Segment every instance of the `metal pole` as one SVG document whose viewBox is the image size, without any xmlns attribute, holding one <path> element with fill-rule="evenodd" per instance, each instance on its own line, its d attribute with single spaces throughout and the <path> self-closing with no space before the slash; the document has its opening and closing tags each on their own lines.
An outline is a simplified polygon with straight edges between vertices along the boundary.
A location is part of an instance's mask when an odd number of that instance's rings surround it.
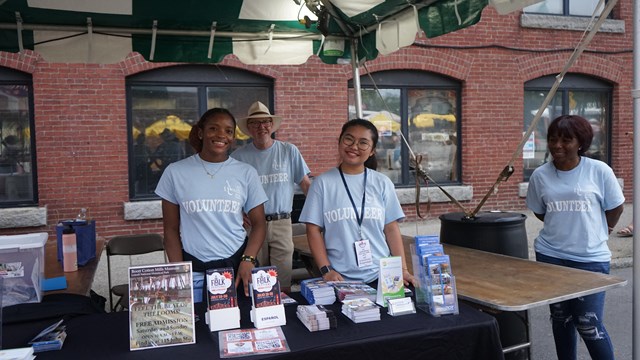
<svg viewBox="0 0 640 360">
<path fill-rule="evenodd" d="M 356 118 L 363 118 L 362 103 L 361 85 L 359 72 L 358 57 L 357 47 L 358 45 L 358 39 L 351 39 L 351 57 L 353 76 L 353 81 L 355 97 L 354 101 L 355 101 Z"/>
<path fill-rule="evenodd" d="M 640 230 L 640 210 L 636 210 L 635 204 L 640 204 L 640 161 L 638 157 L 640 146 L 640 58 L 639 52 L 640 48 L 640 0 L 634 0 L 633 27 L 633 88 L 632 92 L 633 96 L 633 188 L 633 223 L 635 234 Z M 633 259 L 632 302 L 632 349 L 633 359 L 640 359 L 640 265 L 636 264 L 636 260 L 640 258 L 640 237 L 636 234 L 633 238 Z"/>
</svg>

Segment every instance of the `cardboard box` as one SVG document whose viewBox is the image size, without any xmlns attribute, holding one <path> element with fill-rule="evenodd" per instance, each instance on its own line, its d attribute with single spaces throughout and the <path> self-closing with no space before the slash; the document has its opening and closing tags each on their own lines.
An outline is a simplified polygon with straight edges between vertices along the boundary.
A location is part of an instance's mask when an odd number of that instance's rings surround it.
<svg viewBox="0 0 640 360">
<path fill-rule="evenodd" d="M 44 260 L 44 247 L 48 238 L 48 234 L 46 232 L 17 235 L 0 236 L 0 275 L 3 279 L 2 291 L 3 295 L 2 303 L 2 307 L 23 303 L 36 302 L 40 302 L 42 298 L 42 283 L 44 280 L 44 271 L 45 267 Z"/>
</svg>

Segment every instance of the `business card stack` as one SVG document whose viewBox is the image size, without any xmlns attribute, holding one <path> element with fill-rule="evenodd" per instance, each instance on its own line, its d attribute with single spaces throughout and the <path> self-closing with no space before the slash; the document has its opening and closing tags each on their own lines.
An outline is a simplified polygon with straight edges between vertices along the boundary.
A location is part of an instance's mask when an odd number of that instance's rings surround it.
<svg viewBox="0 0 640 360">
<path fill-rule="evenodd" d="M 331 284 L 325 281 L 321 278 L 313 278 L 311 279 L 302 280 L 300 284 L 301 288 L 301 294 L 309 304 L 329 305 L 335 303 L 336 299 L 334 288 Z"/>
<path fill-rule="evenodd" d="M 376 303 L 367 298 L 355 298 L 357 299 L 347 300 L 343 301 L 342 309 L 342 313 L 354 322 L 358 323 L 374 321 L 380 321 L 380 307 L 375 304 Z"/>
<path fill-rule="evenodd" d="M 324 307 L 323 305 L 299 305 L 297 308 L 296 314 L 299 319 L 305 326 L 308 330 L 312 332 L 324 330 L 333 329 L 337 327 L 337 320 L 333 311 Z"/>
</svg>

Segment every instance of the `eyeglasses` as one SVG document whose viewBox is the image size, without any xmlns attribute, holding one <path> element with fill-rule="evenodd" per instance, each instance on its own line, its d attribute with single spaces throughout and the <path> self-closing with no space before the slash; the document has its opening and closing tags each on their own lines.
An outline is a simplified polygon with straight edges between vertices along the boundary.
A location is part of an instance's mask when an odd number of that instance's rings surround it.
<svg viewBox="0 0 640 360">
<path fill-rule="evenodd" d="M 348 147 L 350 147 L 356 144 L 356 139 L 353 137 L 349 135 L 345 135 L 341 140 L 342 144 Z M 366 140 L 362 139 L 361 139 L 357 141 L 357 148 L 362 151 L 366 151 L 367 150 L 371 147 L 371 143 Z"/>
<path fill-rule="evenodd" d="M 273 120 L 271 119 L 265 119 L 267 120 L 257 121 L 252 121 L 247 123 L 247 126 L 254 128 L 258 128 L 263 125 L 267 126 L 267 127 L 271 125 L 273 122 Z"/>
</svg>

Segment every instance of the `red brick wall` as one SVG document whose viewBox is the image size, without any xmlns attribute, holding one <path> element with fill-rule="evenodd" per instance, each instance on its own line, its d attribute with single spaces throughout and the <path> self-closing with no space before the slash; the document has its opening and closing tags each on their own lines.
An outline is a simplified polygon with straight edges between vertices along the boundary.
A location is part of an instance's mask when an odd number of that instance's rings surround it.
<svg viewBox="0 0 640 360">
<path fill-rule="evenodd" d="M 97 219 L 98 235 L 106 236 L 147 231 L 162 231 L 162 220 L 124 221 L 123 203 L 129 201 L 125 87 L 125 76 L 160 67 L 178 65 L 150 63 L 138 54 L 132 54 L 120 63 L 108 65 L 68 64 L 49 64 L 32 51 L 22 55 L 0 53 L 0 65 L 32 74 L 34 86 L 39 205 L 48 207 L 48 226 L 26 231 L 53 231 L 58 220 L 74 217 L 80 207 L 88 207 L 90 217 Z M 406 48 L 366 64 L 369 71 L 404 69 L 430 71 L 457 79 L 462 83 L 462 182 L 473 187 L 474 199 L 463 204 L 471 211 L 489 189 L 521 140 L 524 82 L 541 76 L 554 75 L 560 72 L 580 38 L 582 32 L 527 29 L 519 27 L 520 14 L 499 17 L 492 8 L 487 8 L 480 23 L 468 29 L 433 39 L 417 39 L 424 46 Z M 247 66 L 230 55 L 220 65 L 237 67 L 272 77 L 275 85 L 275 112 L 285 118 L 278 137 L 297 144 L 315 176 L 336 165 L 336 144 L 341 125 L 347 117 L 348 92 L 347 85 L 353 74 L 349 65 L 326 65 L 314 56 L 301 66 Z M 631 141 L 625 133 L 632 130 L 633 114 L 631 91 L 633 78 L 632 53 L 632 0 L 620 0 L 616 10 L 625 20 L 626 32 L 622 34 L 599 33 L 589 46 L 588 50 L 609 51 L 609 54 L 584 53 L 571 71 L 604 79 L 614 85 L 612 149 L 613 169 L 625 182 L 625 196 L 631 201 L 633 183 Z M 518 197 L 518 186 L 522 178 L 522 161 L 515 161 L 516 172 L 481 209 L 520 210 L 524 208 L 524 200 Z M 443 213 L 459 210 L 453 204 L 432 204 L 429 216 L 433 218 Z M 408 218 L 415 218 L 415 209 L 409 205 L 405 208 Z M 23 232 L 26 229 L 7 229 L 0 234 Z M 435 45 L 459 48 L 434 48 Z"/>
</svg>

